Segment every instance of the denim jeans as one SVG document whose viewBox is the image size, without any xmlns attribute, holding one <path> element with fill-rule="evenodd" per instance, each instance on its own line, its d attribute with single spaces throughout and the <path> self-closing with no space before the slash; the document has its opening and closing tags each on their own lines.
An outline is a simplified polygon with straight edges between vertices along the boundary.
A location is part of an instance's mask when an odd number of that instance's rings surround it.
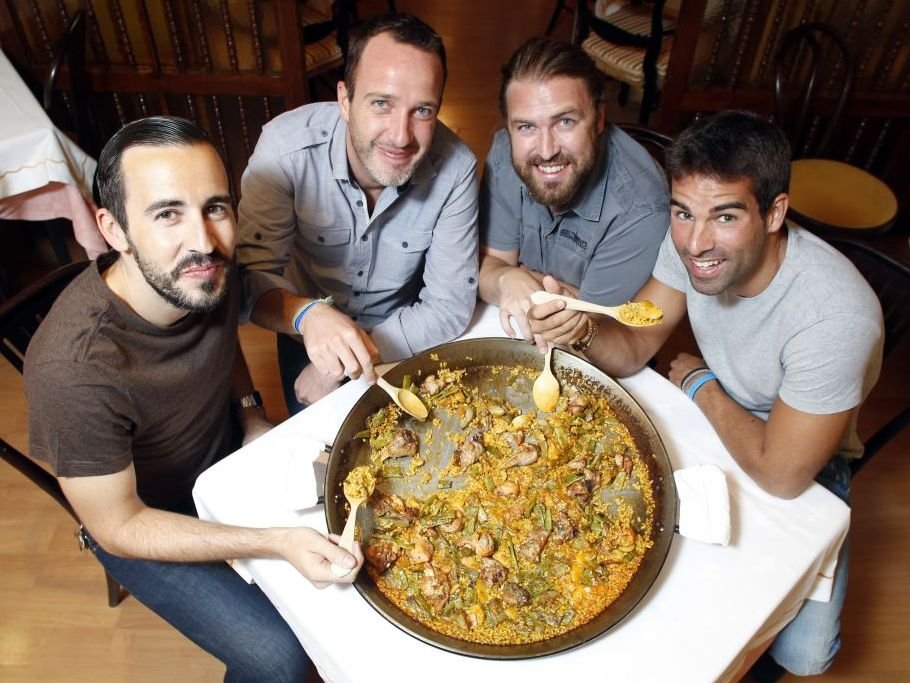
<svg viewBox="0 0 910 683">
<path fill-rule="evenodd" d="M 164 619 L 189 639 L 224 663 L 227 667 L 224 680 L 231 683 L 262 681 L 296 683 L 307 680 L 309 665 L 308 657 L 296 636 L 258 586 L 247 584 L 226 562 L 194 563 L 166 562 L 130 559 L 109 554 L 86 531 L 82 533 L 85 544 L 109 573 L 139 601 Z"/>
<path fill-rule="evenodd" d="M 844 542 L 839 553 L 830 602 L 806 600 L 794 619 L 780 632 L 768 651 L 771 656 L 778 664 L 791 673 L 798 675 L 813 675 L 822 673 L 830 667 L 841 647 L 840 628 L 840 616 L 846 595 L 848 575 L 849 537 Z M 816 478 L 818 482 L 849 505 L 851 474 L 848 463 L 840 457 L 831 460 Z"/>
<path fill-rule="evenodd" d="M 307 404 L 297 401 L 294 389 L 294 383 L 302 370 L 310 363 L 305 346 L 286 334 L 277 333 L 277 352 L 280 376 L 285 400 L 289 415 L 293 416 L 306 408 Z"/>
</svg>

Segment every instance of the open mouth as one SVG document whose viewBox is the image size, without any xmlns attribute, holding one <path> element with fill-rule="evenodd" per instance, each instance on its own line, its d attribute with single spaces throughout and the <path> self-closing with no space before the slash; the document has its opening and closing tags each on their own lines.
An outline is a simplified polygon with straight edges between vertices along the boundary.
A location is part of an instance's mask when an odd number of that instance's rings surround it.
<svg viewBox="0 0 910 683">
<path fill-rule="evenodd" d="M 690 270 L 696 277 L 710 277 L 718 271 L 724 262 L 724 259 L 717 259 L 695 258 L 689 257 Z"/>
</svg>

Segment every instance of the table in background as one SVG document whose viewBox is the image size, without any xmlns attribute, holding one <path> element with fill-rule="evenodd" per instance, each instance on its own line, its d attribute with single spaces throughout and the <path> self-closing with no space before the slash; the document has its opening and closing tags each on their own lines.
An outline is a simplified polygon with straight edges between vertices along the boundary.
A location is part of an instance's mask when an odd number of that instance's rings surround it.
<svg viewBox="0 0 910 683">
<path fill-rule="evenodd" d="M 676 536 L 660 575 L 638 608 L 621 624 L 606 635 L 571 651 L 538 659 L 503 661 L 475 659 L 443 651 L 408 636 L 383 618 L 350 585 L 317 590 L 286 561 L 265 559 L 237 561 L 237 570 L 255 580 L 294 630 L 327 683 L 359 683 L 370 680 L 394 680 L 398 683 L 470 683 L 476 681 L 519 681 L 523 683 L 552 683 L 559 680 L 610 681 L 726 681 L 736 674 L 757 646 L 767 643 L 791 618 L 815 585 L 819 570 L 837 553 L 849 526 L 850 508 L 816 483 L 794 500 L 780 500 L 765 493 L 737 466 L 700 410 L 667 380 L 648 368 L 620 382 L 651 417 L 666 447 L 674 469 L 713 462 L 725 472 L 730 491 L 732 538 L 728 547 L 703 544 Z M 288 490 L 301 460 L 317 455 L 294 446 L 303 435 L 330 444 L 348 412 L 369 385 L 361 379 L 345 385 L 208 470 L 198 480 L 193 494 L 201 517 L 229 524 L 264 526 L 308 525 L 325 532 L 323 508 L 300 512 L 289 509 Z M 466 337 L 502 336 L 496 309 L 480 304 Z"/>
<path fill-rule="evenodd" d="M 108 249 L 96 226 L 91 198 L 91 188 L 96 162 L 54 126 L 45 112 L 4 54 L 0 52 L 0 131 L 0 218 L 31 221 L 66 218 L 72 221 L 76 240 L 92 259 Z"/>
</svg>

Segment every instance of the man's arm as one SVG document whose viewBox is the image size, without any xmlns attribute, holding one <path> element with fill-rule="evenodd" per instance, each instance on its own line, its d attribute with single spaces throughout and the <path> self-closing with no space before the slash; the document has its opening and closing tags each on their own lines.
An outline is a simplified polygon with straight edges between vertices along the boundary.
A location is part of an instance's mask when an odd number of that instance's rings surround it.
<svg viewBox="0 0 910 683">
<path fill-rule="evenodd" d="M 633 374 L 642 368 L 663 345 L 675 328 L 686 314 L 686 301 L 684 293 L 668 286 L 652 277 L 634 297 L 636 301 L 649 300 L 663 310 L 663 318 L 660 324 L 649 327 L 629 327 L 611 318 L 600 316 L 592 316 L 593 323 L 598 326 L 598 333 L 585 353 L 589 360 L 609 374 L 621 377 Z M 529 312 L 532 331 L 546 342 L 557 343 L 564 330 L 553 313 L 564 309 L 564 302 L 554 301 L 532 307 Z"/>
<path fill-rule="evenodd" d="M 263 408 L 253 406 L 245 408 L 239 406 L 240 399 L 251 394 L 254 388 L 251 376 L 238 338 L 231 379 L 231 402 L 241 426 L 244 445 L 270 430 L 273 425 L 267 421 Z"/>
<path fill-rule="evenodd" d="M 356 570 L 339 580 L 330 569 L 332 563 L 359 569 L 363 559 L 357 544 L 353 556 L 314 530 L 304 527 L 256 529 L 223 525 L 148 507 L 138 498 L 134 468 L 130 466 L 116 474 L 82 477 L 60 477 L 59 481 L 67 498 L 86 527 L 104 549 L 119 556 L 162 561 L 198 562 L 257 557 L 285 559 L 314 584 L 321 587 L 331 582 L 351 583 L 356 576 Z"/>
<path fill-rule="evenodd" d="M 470 321 L 476 304 L 478 273 L 477 198 L 476 165 L 472 154 L 464 162 L 439 214 L 425 258 L 423 273 L 423 285 L 414 304 L 397 309 L 385 320 L 372 329 L 371 336 L 385 362 L 389 362 L 409 357 L 415 353 L 455 338 L 465 331 Z M 464 149 L 460 154 L 469 155 Z"/>
<path fill-rule="evenodd" d="M 726 448 L 744 471 L 767 492 L 781 498 L 794 498 L 806 489 L 840 444 L 855 408 L 827 415 L 810 414 L 793 408 L 779 398 L 773 404 L 767 423 L 743 408 L 726 393 L 717 381 L 709 381 L 698 390 L 694 400 L 709 420 Z M 705 365 L 702 360 L 688 354 L 681 354 L 672 362 L 669 379 L 678 385 L 691 370 Z"/>
</svg>

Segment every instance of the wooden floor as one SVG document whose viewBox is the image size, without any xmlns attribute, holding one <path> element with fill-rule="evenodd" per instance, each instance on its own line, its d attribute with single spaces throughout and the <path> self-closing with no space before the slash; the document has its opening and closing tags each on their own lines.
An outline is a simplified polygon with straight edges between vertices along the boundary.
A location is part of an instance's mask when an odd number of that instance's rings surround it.
<svg viewBox="0 0 910 683">
<path fill-rule="evenodd" d="M 128 682 L 220 681 L 224 668 L 131 598 L 115 609 L 107 608 L 102 570 L 89 553 L 78 553 L 72 520 L 47 497 L 4 463 L 0 465 L 0 678 L 5 683 L 40 681 L 121 681 Z M 843 625 L 844 647 L 837 663 L 824 679 L 833 683 L 886 683 L 910 678 L 910 557 L 907 541 L 910 536 L 910 434 L 905 434 L 866 469 L 854 484 L 851 579 Z M 520 11 L 509 11 L 513 3 L 484 0 L 398 0 L 398 8 L 419 14 L 442 34 L 448 48 L 450 71 L 442 117 L 482 159 L 498 122 L 495 100 L 499 82 L 498 67 L 525 38 L 544 29 L 554 0 L 523 0 Z M 242 330 L 242 340 L 257 386 L 263 394 L 270 417 L 277 421 L 286 417 L 279 388 L 272 335 L 249 326 Z M 0 361 L 0 436 L 19 448 L 27 450 L 26 413 L 19 375 L 7 364 Z M 867 429 L 880 421 L 910 377 L 910 359 L 904 358 L 899 370 L 885 377 L 863 414 L 862 425 Z M 884 242 L 892 252 L 910 261 L 906 234 Z M 664 361 L 689 341 L 680 335 L 661 356 Z M 636 112 L 612 109 L 613 119 L 634 120 Z M 565 13 L 557 31 L 564 37 L 569 31 L 569 14 Z M 365 11 L 385 3 L 371 0 L 361 4 Z"/>
</svg>

